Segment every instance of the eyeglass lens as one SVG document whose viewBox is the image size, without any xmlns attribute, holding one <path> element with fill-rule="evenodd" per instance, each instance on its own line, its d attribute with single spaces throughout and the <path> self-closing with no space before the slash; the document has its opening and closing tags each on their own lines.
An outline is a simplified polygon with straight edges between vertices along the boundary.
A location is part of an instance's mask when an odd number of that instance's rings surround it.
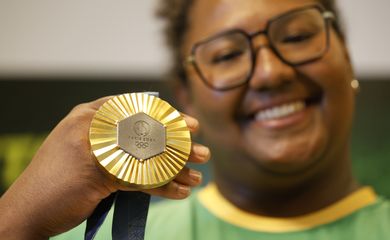
<svg viewBox="0 0 390 240">
<path fill-rule="evenodd" d="M 240 31 L 233 31 L 213 38 L 197 46 L 194 57 L 199 71 L 205 82 L 217 89 L 223 89 L 239 85 L 247 81 L 251 74 L 254 62 L 251 43 L 251 36 Z M 267 33 L 270 45 L 278 56 L 286 63 L 292 65 L 300 64 L 320 57 L 325 53 L 327 46 L 327 39 L 326 24 L 321 12 L 316 8 L 310 8 L 283 15 L 270 22 Z"/>
</svg>

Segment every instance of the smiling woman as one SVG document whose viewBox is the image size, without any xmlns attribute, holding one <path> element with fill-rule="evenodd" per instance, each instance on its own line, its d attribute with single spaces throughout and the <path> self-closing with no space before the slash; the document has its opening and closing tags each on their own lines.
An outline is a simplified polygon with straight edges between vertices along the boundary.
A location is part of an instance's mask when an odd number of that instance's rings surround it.
<svg viewBox="0 0 390 240">
<path fill-rule="evenodd" d="M 295 1 L 248 0 L 244 1 L 222 0 L 207 1 L 196 0 L 192 1 L 170 1 L 162 6 L 161 15 L 168 20 L 167 37 L 177 59 L 172 76 L 183 83 L 178 88 L 179 96 L 185 110 L 200 119 L 202 135 L 213 152 L 214 185 L 200 192 L 196 201 L 217 219 L 205 217 L 194 225 L 195 236 L 202 236 L 202 222 L 223 224 L 225 231 L 218 232 L 213 239 L 287 239 L 293 237 L 304 239 L 345 239 L 362 237 L 364 230 L 379 239 L 390 235 L 386 230 L 360 227 L 358 216 L 368 214 L 375 221 L 379 221 L 372 208 L 380 208 L 389 214 L 388 203 L 378 199 L 358 183 L 352 173 L 349 144 L 355 101 L 356 89 L 350 84 L 356 82 L 348 51 L 344 39 L 334 1 L 299 0 Z M 219 221 L 233 223 L 233 230 Z M 179 63 L 186 58 L 185 68 Z M 213 227 L 206 228 L 209 232 L 213 232 Z M 191 216 L 198 216 L 195 209 Z M 275 231 L 281 234 L 268 234 Z M 318 219 L 329 219 L 323 222 Z M 354 232 L 361 228 L 362 232 Z"/>
<path fill-rule="evenodd" d="M 338 24 L 338 16 L 333 1 L 299 0 L 191 0 L 163 0 L 160 15 L 168 20 L 167 32 L 176 61 L 175 74 L 177 98 L 186 113 L 199 119 L 201 136 L 213 152 L 213 183 L 181 202 L 162 202 L 151 207 L 146 230 L 147 239 L 318 239 L 387 239 L 390 235 L 390 206 L 387 200 L 377 196 L 372 188 L 360 185 L 352 173 L 349 143 L 355 104 L 356 89 L 352 83 L 356 83 L 348 51 Z M 27 177 L 35 174 L 34 170 L 41 169 L 40 161 L 68 173 L 59 186 L 73 186 L 69 188 L 48 187 L 38 200 L 36 205 L 52 214 L 38 214 L 35 207 L 26 212 L 40 220 L 27 224 L 35 235 L 48 236 L 70 229 L 86 218 L 101 199 L 119 188 L 90 169 L 90 150 L 85 145 L 85 126 L 89 126 L 91 116 L 105 100 L 101 99 L 78 107 L 56 128 L 33 160 L 33 164 L 4 200 L 10 199 Z M 176 199 L 189 195 L 189 187 L 199 185 L 200 173 L 187 169 L 166 186 L 149 193 Z M 205 162 L 209 155 L 208 149 L 195 144 L 190 155 L 191 162 Z M 80 225 L 55 239 L 79 239 L 85 225 Z M 104 224 L 97 238 L 110 239 L 110 225 Z M 51 161 L 50 147 L 63 155 L 62 161 Z M 61 199 L 60 212 L 55 206 L 43 203 Z M 196 131 L 198 124 L 192 118 L 186 118 L 187 123 Z M 52 180 L 52 174 L 47 173 L 35 181 Z M 63 134 L 67 135 L 62 145 L 54 144 Z M 47 211 L 46 204 L 54 211 Z"/>
<path fill-rule="evenodd" d="M 199 47 L 210 52 L 209 41 L 204 39 L 226 38 L 225 32 L 237 29 L 251 35 L 253 40 L 246 51 L 252 51 L 253 70 L 248 72 L 245 82 L 239 79 L 243 74 L 231 75 L 231 79 L 225 81 L 224 75 L 217 75 L 220 71 L 208 70 L 216 75 L 199 73 L 205 68 L 187 67 L 188 88 L 181 88 L 182 94 L 188 96 L 184 101 L 185 109 L 197 117 L 202 124 L 202 133 L 215 154 L 214 165 L 215 180 L 222 194 L 242 209 L 260 214 L 279 216 L 292 216 L 308 213 L 319 209 L 356 190 L 358 186 L 351 175 L 348 153 L 348 143 L 354 105 L 354 91 L 349 84 L 354 78 L 347 51 L 342 40 L 332 26 L 329 12 L 324 11 L 316 1 L 284 1 L 277 5 L 269 1 L 245 1 L 237 4 L 233 1 L 195 1 L 191 8 L 189 25 L 183 43 L 183 55 L 194 54 L 194 62 L 206 62 L 208 68 L 214 68 L 215 63 L 203 59 L 195 53 Z M 325 42 L 302 38 L 275 41 L 273 36 L 281 31 L 288 36 L 293 21 L 295 29 L 293 34 L 305 33 L 314 21 L 325 23 L 317 25 L 316 33 L 323 34 Z M 301 44 L 315 44 L 314 50 L 295 62 L 292 54 L 283 50 Z M 281 194 L 292 197 L 291 201 L 296 201 L 298 196 L 321 193 L 321 197 L 317 203 L 298 202 L 280 207 L 288 199 L 275 197 Z M 203 82 L 211 78 L 224 84 L 231 84 L 233 79 L 241 83 L 220 91 L 212 89 Z M 239 186 L 239 191 L 252 195 L 250 199 L 245 194 L 236 194 L 235 186 Z M 234 59 L 234 64 L 241 64 L 245 57 Z M 229 63 L 225 70 L 235 72 L 235 68 Z M 300 19 L 311 18 L 310 24 Z M 332 44 L 329 48 L 327 41 Z"/>
</svg>

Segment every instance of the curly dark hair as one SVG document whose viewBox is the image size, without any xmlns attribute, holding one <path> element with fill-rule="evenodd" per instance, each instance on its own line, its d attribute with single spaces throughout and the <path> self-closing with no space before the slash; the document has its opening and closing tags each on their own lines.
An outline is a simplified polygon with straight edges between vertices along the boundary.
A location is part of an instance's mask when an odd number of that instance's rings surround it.
<svg viewBox="0 0 390 240">
<path fill-rule="evenodd" d="M 174 79 L 180 79 L 183 83 L 187 82 L 186 72 L 183 66 L 183 59 L 181 51 L 182 42 L 188 25 L 188 17 L 191 6 L 194 0 L 160 0 L 157 10 L 157 16 L 165 21 L 164 35 L 169 48 L 170 48 L 174 63 L 169 73 L 169 78 Z M 342 40 L 345 40 L 345 35 L 341 23 L 338 10 L 336 6 L 335 0 L 318 0 L 321 5 L 326 9 L 333 12 L 335 16 L 335 20 L 333 22 L 333 27 Z"/>
</svg>

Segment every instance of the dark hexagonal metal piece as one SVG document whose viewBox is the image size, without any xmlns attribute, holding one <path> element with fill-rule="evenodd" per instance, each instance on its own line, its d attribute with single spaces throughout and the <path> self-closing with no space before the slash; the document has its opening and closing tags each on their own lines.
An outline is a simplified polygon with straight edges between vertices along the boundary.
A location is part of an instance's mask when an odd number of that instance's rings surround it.
<svg viewBox="0 0 390 240">
<path fill-rule="evenodd" d="M 166 145 L 166 132 L 165 128 L 163 124 L 146 114 L 142 112 L 133 115 L 118 122 L 117 129 L 117 142 L 119 147 L 131 155 L 140 160 L 145 160 L 160 154 L 164 152 Z"/>
</svg>

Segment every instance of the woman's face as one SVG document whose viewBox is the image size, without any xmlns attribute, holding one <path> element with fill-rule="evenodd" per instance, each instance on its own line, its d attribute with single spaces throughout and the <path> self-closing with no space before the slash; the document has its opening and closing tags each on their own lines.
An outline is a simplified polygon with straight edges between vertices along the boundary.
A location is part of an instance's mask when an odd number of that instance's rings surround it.
<svg viewBox="0 0 390 240">
<path fill-rule="evenodd" d="M 188 67 L 189 83 L 189 98 L 186 109 L 200 119 L 203 135 L 214 151 L 214 159 L 219 169 L 228 169 L 250 175 L 256 174 L 257 167 L 266 168 L 268 172 L 283 173 L 299 172 L 308 169 L 316 163 L 337 158 L 337 162 L 347 159 L 349 133 L 353 112 L 354 94 L 350 85 L 353 75 L 347 52 L 343 43 L 332 28 L 330 34 L 330 48 L 322 58 L 317 61 L 295 67 L 290 66 L 281 61 L 267 45 L 268 41 L 264 35 L 255 37 L 252 42 L 257 50 L 256 63 L 252 77 L 247 85 L 228 91 L 218 91 L 207 87 L 197 74 L 193 67 Z M 190 55 L 191 48 L 195 43 L 221 32 L 238 28 L 250 33 L 264 29 L 269 19 L 284 12 L 317 2 L 313 0 L 195 0 L 189 18 L 189 28 L 184 42 L 183 51 L 186 56 Z M 289 114 L 282 116 L 278 113 L 283 107 L 293 109 Z"/>
</svg>

